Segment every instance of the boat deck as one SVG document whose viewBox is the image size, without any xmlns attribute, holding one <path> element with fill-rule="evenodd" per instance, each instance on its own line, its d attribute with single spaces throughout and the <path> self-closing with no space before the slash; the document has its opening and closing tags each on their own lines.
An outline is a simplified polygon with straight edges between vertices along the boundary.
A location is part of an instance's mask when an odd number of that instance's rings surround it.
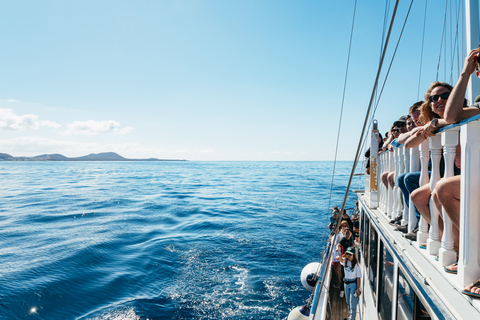
<svg viewBox="0 0 480 320">
<path fill-rule="evenodd" d="M 411 274 L 410 279 L 412 288 L 416 290 L 426 301 L 421 301 L 428 310 L 430 315 L 443 319 L 479 319 L 480 311 L 480 300 L 462 294 L 463 287 L 456 278 L 457 274 L 448 274 L 435 258 L 435 254 L 430 254 L 425 250 L 420 249 L 418 242 L 409 240 L 394 226 L 389 223 L 389 218 L 382 212 L 378 209 L 372 209 L 367 207 L 368 200 L 364 193 L 358 193 L 359 199 L 370 216 L 370 223 L 377 226 L 377 230 L 384 244 L 398 260 L 397 265 L 401 266 Z"/>
<path fill-rule="evenodd" d="M 328 316 L 327 319 L 334 320 L 343 320 L 349 317 L 349 314 L 347 304 L 345 298 L 339 298 L 340 289 L 334 288 L 332 284 L 329 288 L 329 292 L 330 302 L 327 306 L 329 318 Z M 359 319 L 358 314 L 358 306 L 357 309 L 357 319 Z"/>
</svg>

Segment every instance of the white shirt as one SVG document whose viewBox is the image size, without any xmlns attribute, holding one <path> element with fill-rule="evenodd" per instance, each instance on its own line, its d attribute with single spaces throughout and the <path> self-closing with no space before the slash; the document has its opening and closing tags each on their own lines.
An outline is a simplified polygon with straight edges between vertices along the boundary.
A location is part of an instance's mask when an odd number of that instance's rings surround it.
<svg viewBox="0 0 480 320">
<path fill-rule="evenodd" d="M 341 249 L 339 250 L 337 250 L 337 245 L 344 236 L 342 232 L 339 231 L 337 234 L 336 238 L 335 238 L 333 250 L 334 250 L 332 261 L 335 262 L 339 262 L 339 261 L 336 257 L 340 255 L 341 255 Z"/>
<path fill-rule="evenodd" d="M 355 266 L 353 270 L 352 270 L 351 266 L 351 262 L 347 260 L 344 260 L 344 263 L 341 263 L 344 267 L 345 278 L 351 280 L 362 277 L 362 275 L 360 267 L 358 263 Z"/>
</svg>

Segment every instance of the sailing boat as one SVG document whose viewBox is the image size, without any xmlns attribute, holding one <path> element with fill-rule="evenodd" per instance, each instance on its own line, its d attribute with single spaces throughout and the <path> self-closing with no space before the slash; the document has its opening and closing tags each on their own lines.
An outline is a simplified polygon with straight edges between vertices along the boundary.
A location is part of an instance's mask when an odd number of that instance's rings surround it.
<svg viewBox="0 0 480 320">
<path fill-rule="evenodd" d="M 355 319 L 480 319 L 480 300 L 461 293 L 464 287 L 480 278 L 480 184 L 480 172 L 476 167 L 480 161 L 480 116 L 475 116 L 460 123 L 442 128 L 439 133 L 422 143 L 420 147 L 411 149 L 400 146 L 389 152 L 378 155 L 377 144 L 378 130 L 375 123 L 370 136 L 370 175 L 365 175 L 365 189 L 356 191 L 360 204 L 360 231 L 359 242 L 356 249 L 362 270 L 361 293 Z M 454 151 L 460 135 L 462 155 L 460 223 L 460 243 L 458 255 L 458 274 L 446 273 L 444 267 L 455 261 L 457 253 L 453 251 L 452 223 L 444 213 L 431 212 L 432 220 L 430 228 L 423 218 L 419 221 L 420 229 L 415 240 L 406 239 L 389 221 L 403 211 L 403 223 L 409 222 L 410 229 L 416 224 L 414 208 L 402 203 L 402 197 L 397 185 L 388 188 L 378 183 L 381 173 L 385 171 L 395 171 L 395 180 L 400 173 L 421 171 L 421 185 L 429 183 L 432 190 L 439 179 L 439 162 L 443 151 L 446 168 L 453 165 Z M 313 291 L 305 306 L 295 308 L 289 315 L 288 320 L 305 319 L 343 319 L 349 316 L 342 310 L 337 310 L 338 292 L 330 285 L 332 281 L 331 262 L 333 254 L 333 242 L 329 242 L 323 254 L 322 261 L 314 266 L 307 266 L 302 277 L 305 287 Z M 479 40 L 479 12 L 478 1 L 466 1 L 466 23 L 467 52 L 477 47 Z M 467 93 L 469 101 L 473 101 L 474 93 L 480 94 L 479 81 L 470 81 Z M 437 219 L 439 214 L 443 214 L 445 223 L 443 237 L 439 239 Z M 365 121 L 365 131 L 375 92 L 374 88 Z M 359 157 L 364 131 L 361 136 L 352 175 Z M 431 154 L 432 174 L 428 182 L 428 162 Z M 428 243 L 425 249 L 419 248 L 424 242 Z M 377 77 L 376 86 L 382 65 L 381 61 Z M 344 201 L 341 211 L 346 206 Z"/>
</svg>

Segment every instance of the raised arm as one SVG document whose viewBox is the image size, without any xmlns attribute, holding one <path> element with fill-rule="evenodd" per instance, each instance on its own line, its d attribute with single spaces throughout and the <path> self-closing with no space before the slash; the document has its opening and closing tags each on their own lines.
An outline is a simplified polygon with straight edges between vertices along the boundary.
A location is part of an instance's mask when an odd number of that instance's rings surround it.
<svg viewBox="0 0 480 320">
<path fill-rule="evenodd" d="M 478 108 L 463 108 L 464 99 L 468 83 L 471 75 L 475 70 L 476 59 L 480 53 L 480 48 L 471 50 L 465 59 L 464 66 L 462 71 L 456 84 L 451 93 L 446 105 L 444 116 L 448 123 L 455 123 L 475 115 L 479 113 Z"/>
</svg>

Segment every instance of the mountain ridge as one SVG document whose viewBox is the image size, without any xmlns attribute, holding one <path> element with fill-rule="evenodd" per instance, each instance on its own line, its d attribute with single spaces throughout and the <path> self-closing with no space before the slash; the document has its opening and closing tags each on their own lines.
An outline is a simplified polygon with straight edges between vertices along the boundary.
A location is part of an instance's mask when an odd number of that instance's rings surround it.
<svg viewBox="0 0 480 320">
<path fill-rule="evenodd" d="M 61 154 L 44 154 L 32 157 L 15 157 L 9 154 L 5 153 L 0 153 L 0 161 L 188 161 L 184 159 L 159 159 L 155 158 L 139 159 L 134 159 L 126 158 L 114 152 L 105 152 L 103 153 L 92 153 L 88 155 L 79 157 L 67 157 Z"/>
</svg>

